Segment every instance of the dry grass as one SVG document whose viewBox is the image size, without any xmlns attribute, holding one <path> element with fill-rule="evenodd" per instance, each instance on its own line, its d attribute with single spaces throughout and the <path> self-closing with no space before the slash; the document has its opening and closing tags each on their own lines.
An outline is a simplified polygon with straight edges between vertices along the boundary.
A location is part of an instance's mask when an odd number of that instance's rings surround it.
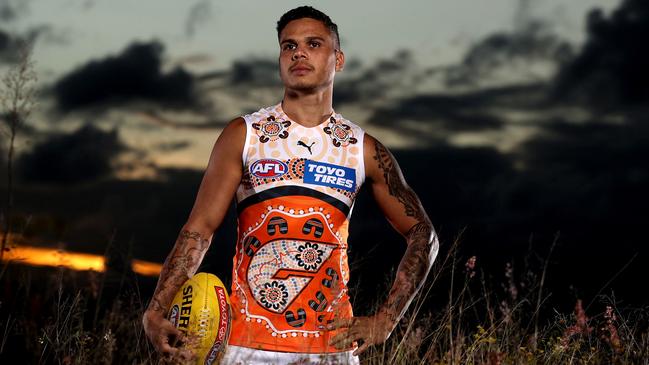
<svg viewBox="0 0 649 365">
<path fill-rule="evenodd" d="M 494 284 L 480 269 L 480 258 L 458 257 L 455 245 L 436 264 L 423 290 L 414 302 L 402 323 L 383 346 L 376 346 L 361 357 L 364 364 L 649 364 L 649 331 L 647 310 L 618 309 L 611 299 L 602 298 L 604 311 L 597 314 L 577 300 L 574 313 L 562 313 L 546 307 L 547 291 L 542 285 L 545 272 L 516 275 L 511 265 L 506 267 L 503 283 Z M 23 359 L 19 363 L 78 364 L 148 364 L 160 361 L 144 336 L 140 320 L 144 306 L 133 273 L 97 273 L 75 272 L 64 269 L 44 270 L 12 265 L 0 278 L 4 289 L 0 311 L 0 363 L 14 363 L 7 360 Z M 443 296 L 439 288 L 448 288 Z M 541 264 L 543 272 L 548 267 Z"/>
</svg>

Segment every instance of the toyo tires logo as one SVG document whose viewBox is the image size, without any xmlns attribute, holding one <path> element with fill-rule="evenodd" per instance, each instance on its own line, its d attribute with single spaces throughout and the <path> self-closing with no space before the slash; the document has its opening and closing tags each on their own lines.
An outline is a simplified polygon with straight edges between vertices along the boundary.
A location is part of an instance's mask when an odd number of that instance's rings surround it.
<svg viewBox="0 0 649 365">
<path fill-rule="evenodd" d="M 288 170 L 287 164 L 279 160 L 275 159 L 261 159 L 254 162 L 250 167 L 250 172 L 255 176 L 259 178 L 273 178 L 281 176 L 285 174 Z"/>
</svg>

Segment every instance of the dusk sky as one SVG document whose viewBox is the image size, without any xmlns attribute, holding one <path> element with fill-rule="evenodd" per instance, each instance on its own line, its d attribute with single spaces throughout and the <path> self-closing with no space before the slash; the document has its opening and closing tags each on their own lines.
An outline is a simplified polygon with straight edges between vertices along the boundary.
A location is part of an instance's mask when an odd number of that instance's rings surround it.
<svg viewBox="0 0 649 365">
<path fill-rule="evenodd" d="M 441 0 L 423 1 L 319 2 L 316 7 L 329 14 L 339 26 L 347 65 L 335 80 L 334 109 L 391 148 L 446 244 L 463 231 L 462 249 L 501 266 L 503 260 L 525 254 L 531 241 L 545 254 L 556 233 L 561 231 L 556 282 L 566 293 L 573 287 L 589 287 L 593 295 L 628 262 L 627 278 L 641 271 L 642 257 L 649 257 L 643 227 L 648 219 L 649 137 L 645 107 L 649 101 L 649 51 L 642 41 L 649 37 L 649 2 L 642 0 L 493 0 L 487 1 Z M 116 230 L 125 242 L 135 242 L 135 257 L 161 262 L 188 215 L 214 142 L 227 121 L 281 101 L 282 89 L 277 68 L 276 20 L 286 11 L 301 4 L 296 2 L 138 1 L 36 1 L 0 0 L 0 73 L 16 64 L 19 42 L 32 39 L 38 78 L 38 104 L 16 140 L 17 209 L 31 218 L 35 237 L 67 242 L 72 249 L 100 252 Z M 369 218 L 377 210 L 362 192 L 352 220 L 351 242 L 357 242 L 357 253 L 388 239 L 389 226 L 379 217 Z M 3 162 L 7 140 L 0 141 Z M 221 236 L 226 243 L 233 244 L 233 237 Z M 564 280 L 562 272 L 571 272 L 570 280 Z M 613 284 L 624 285 L 623 275 Z"/>
<path fill-rule="evenodd" d="M 224 123 L 240 115 L 281 100 L 281 88 L 276 77 L 277 45 L 275 27 L 277 19 L 287 10 L 302 4 L 294 1 L 265 2 L 169 1 L 65 1 L 55 2 L 2 0 L 0 6 L 7 9 L 0 30 L 8 35 L 9 42 L 25 39 L 35 39 L 34 56 L 42 93 L 30 124 L 42 134 L 18 139 L 18 151 L 25 151 L 42 136 L 58 132 L 69 132 L 88 122 L 105 130 L 118 127 L 121 140 L 131 147 L 142 149 L 150 162 L 159 166 L 181 166 L 204 168 L 212 145 Z M 396 62 L 402 70 L 381 84 L 387 94 L 373 100 L 379 105 L 389 104 L 398 98 L 419 92 L 449 92 L 464 91 L 481 85 L 465 85 L 457 89 L 440 80 L 439 74 L 462 63 L 468 52 L 493 34 L 513 35 L 530 33 L 532 23 L 539 25 L 533 37 L 540 42 L 553 39 L 549 49 L 564 41 L 576 49 L 585 38 L 585 13 L 596 6 L 608 12 L 616 3 L 608 0 L 588 0 L 566 1 L 495 0 L 488 3 L 463 0 L 412 1 L 407 4 L 381 0 L 349 3 L 320 1 L 317 6 L 329 14 L 340 27 L 343 48 L 347 56 L 347 69 L 337 76 L 339 81 L 352 80 L 373 67 L 378 70 L 387 62 Z M 193 75 L 198 107 L 170 110 L 165 102 L 147 103 L 136 97 L 111 107 L 113 101 L 93 103 L 92 107 L 71 108 L 63 115 L 59 114 L 51 90 L 62 78 L 90 64 L 124 56 L 125 49 L 137 42 L 147 45 L 157 41 L 163 47 L 158 56 L 159 65 L 141 65 L 163 76 L 178 67 Z M 554 73 L 556 66 L 553 54 L 543 54 L 533 60 L 523 56 L 523 70 L 512 63 L 493 68 L 490 75 L 479 81 L 488 85 L 546 80 Z M 272 79 L 275 87 L 259 91 L 254 95 L 236 95 L 218 78 L 200 78 L 221 71 L 223 77 L 233 73 L 232 65 L 234 61 L 271 63 L 262 72 Z M 450 142 L 462 145 L 488 145 L 507 151 L 536 130 L 524 123 L 512 124 L 497 133 L 466 131 L 449 136 Z M 333 103 L 337 110 L 358 123 L 390 147 L 409 147 L 420 142 L 368 122 L 374 108 L 358 103 Z M 152 175 L 146 167 L 129 168 L 129 172 L 119 169 L 120 177 Z M 121 154 L 120 159 L 141 162 L 142 158 Z M 186 125 L 208 125 L 208 130 L 192 128 Z M 435 134 L 434 130 L 422 130 L 423 134 Z M 253 91 L 259 83 L 249 86 Z"/>
<path fill-rule="evenodd" d="M 5 28 L 26 32 L 37 27 L 48 26 L 47 36 L 36 47 L 35 57 L 39 62 L 39 70 L 55 75 L 66 72 L 91 60 L 114 54 L 135 40 L 144 41 L 159 39 L 166 45 L 169 64 L 179 63 L 205 70 L 227 68 L 233 60 L 247 56 L 277 57 L 277 46 L 275 28 L 276 22 L 283 12 L 305 3 L 293 1 L 258 2 L 252 1 L 176 1 L 170 0 L 133 2 L 121 0 L 106 2 L 87 0 L 46 1 L 42 0 L 17 1 L 3 0 L 9 3 L 25 3 L 19 17 Z M 386 0 L 353 2 L 323 1 L 313 5 L 327 13 L 339 25 L 344 49 L 350 57 L 369 62 L 402 49 L 414 50 L 418 61 L 432 66 L 457 62 L 468 47 L 490 33 L 514 30 L 518 22 L 536 19 L 544 21 L 553 31 L 570 41 L 579 42 L 584 38 L 584 17 L 586 12 L 596 6 L 609 11 L 617 2 L 609 0 L 492 0 L 486 3 L 467 0 L 442 0 L 397 2 Z"/>
<path fill-rule="evenodd" d="M 276 22 L 288 10 L 307 4 L 328 14 L 339 28 L 346 64 L 333 83 L 333 109 L 385 145 L 393 154 L 409 187 L 416 193 L 440 240 L 439 253 L 412 313 L 407 331 L 371 359 L 411 362 L 400 351 L 425 352 L 430 359 L 411 363 L 453 363 L 505 361 L 635 363 L 629 356 L 646 357 L 648 293 L 643 278 L 647 278 L 649 194 L 649 0 L 422 0 L 322 1 L 306 4 L 294 1 L 140 0 L 0 0 L 0 232 L 6 238 L 0 280 L 1 363 L 30 358 L 36 363 L 104 362 L 135 363 L 134 350 L 148 364 L 141 312 L 153 293 L 162 265 L 188 224 L 214 143 L 230 120 L 281 102 L 284 90 L 279 76 Z M 408 243 L 385 217 L 366 182 L 355 197 L 348 231 L 349 292 L 355 316 L 372 315 L 389 290 Z M 233 257 L 242 232 L 236 212 L 246 206 L 233 199 L 197 271 L 216 274 L 228 287 L 232 282 Z M 10 121 L 24 115 L 7 108 L 7 76 L 20 69 L 23 44 L 31 44 L 36 105 L 17 131 L 12 158 Z M 76 355 L 90 348 L 94 357 Z M 403 267 L 416 271 L 412 260 Z M 393 345 L 394 355 L 384 352 Z"/>
</svg>

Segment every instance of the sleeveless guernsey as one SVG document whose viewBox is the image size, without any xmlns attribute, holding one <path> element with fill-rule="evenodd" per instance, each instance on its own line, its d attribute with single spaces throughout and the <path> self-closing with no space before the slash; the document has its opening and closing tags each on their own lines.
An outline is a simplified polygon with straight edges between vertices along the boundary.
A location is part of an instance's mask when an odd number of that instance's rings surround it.
<svg viewBox="0 0 649 365">
<path fill-rule="evenodd" d="M 328 341 L 338 332 L 323 330 L 325 325 L 336 317 L 349 318 L 353 314 L 346 287 L 349 277 L 347 254 L 348 224 L 355 198 L 365 178 L 363 155 L 363 129 L 334 112 L 327 120 L 315 127 L 305 127 L 289 119 L 282 110 L 281 103 L 244 116 L 247 130 L 243 154 L 243 179 L 236 193 L 238 220 L 238 240 L 233 261 L 232 300 L 233 318 L 229 345 L 280 352 L 325 353 L 342 351 L 328 345 Z"/>
</svg>

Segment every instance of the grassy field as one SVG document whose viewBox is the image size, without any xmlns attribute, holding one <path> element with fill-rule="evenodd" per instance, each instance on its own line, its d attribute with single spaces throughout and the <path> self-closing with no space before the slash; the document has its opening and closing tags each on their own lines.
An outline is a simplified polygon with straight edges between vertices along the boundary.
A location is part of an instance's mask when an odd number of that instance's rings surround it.
<svg viewBox="0 0 649 365">
<path fill-rule="evenodd" d="M 480 257 L 458 257 L 455 245 L 438 259 L 424 287 L 412 305 L 402 323 L 383 346 L 376 346 L 360 357 L 364 364 L 649 364 L 649 312 L 640 308 L 620 308 L 612 297 L 601 297 L 588 305 L 577 298 L 573 311 L 563 313 L 547 304 L 552 289 L 544 287 L 546 265 L 538 272 L 527 271 L 515 274 L 511 264 L 504 267 L 504 282 L 496 282 L 481 270 Z M 0 280 L 2 297 L 0 307 L 0 362 L 4 364 L 22 363 L 65 364 L 153 364 L 162 362 L 145 338 L 141 323 L 141 315 L 155 283 L 155 278 L 144 280 L 118 264 L 103 273 L 75 271 L 63 268 L 35 268 L 12 263 L 3 263 Z"/>
</svg>

